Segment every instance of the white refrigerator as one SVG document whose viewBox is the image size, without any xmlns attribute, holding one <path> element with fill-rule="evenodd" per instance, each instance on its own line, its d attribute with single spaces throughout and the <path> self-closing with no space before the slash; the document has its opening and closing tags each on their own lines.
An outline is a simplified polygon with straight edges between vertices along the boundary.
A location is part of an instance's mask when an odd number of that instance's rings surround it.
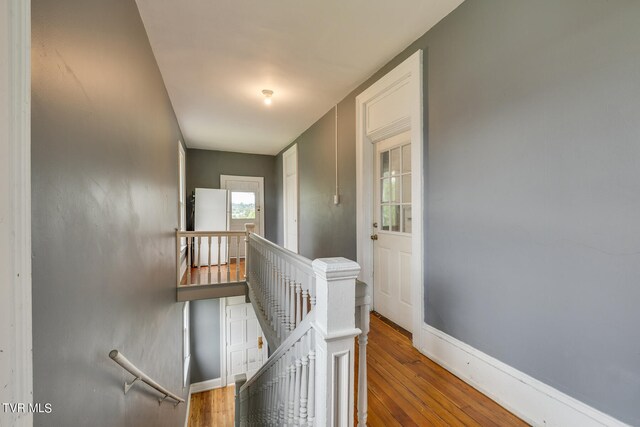
<svg viewBox="0 0 640 427">
<path fill-rule="evenodd" d="M 195 188 L 194 231 L 224 231 L 228 230 L 228 190 L 219 189 Z M 200 264 L 205 267 L 208 263 L 209 243 L 207 238 L 202 238 L 200 246 L 201 251 Z M 211 265 L 218 265 L 218 242 L 216 237 L 211 237 Z M 220 263 L 225 264 L 227 261 L 227 239 L 221 236 L 220 241 Z M 193 251 L 194 260 L 193 264 L 196 265 L 197 247 L 197 238 L 194 243 L 196 247 Z"/>
</svg>

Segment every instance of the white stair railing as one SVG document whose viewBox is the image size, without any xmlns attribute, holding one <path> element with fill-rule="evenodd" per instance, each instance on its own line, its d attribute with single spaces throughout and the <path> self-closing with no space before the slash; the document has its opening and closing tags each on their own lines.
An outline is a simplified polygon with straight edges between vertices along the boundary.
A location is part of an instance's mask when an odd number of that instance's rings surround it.
<svg viewBox="0 0 640 427">
<path fill-rule="evenodd" d="M 251 299 L 257 306 L 256 314 L 264 320 L 263 330 L 272 349 L 277 348 L 301 322 L 316 304 L 316 279 L 311 260 L 287 250 L 255 234 L 249 234 L 247 249 L 247 280 Z"/>
<path fill-rule="evenodd" d="M 352 426 L 354 418 L 354 338 L 362 333 L 355 327 L 356 279 L 360 269 L 358 264 L 344 258 L 325 258 L 312 261 L 284 249 L 252 233 L 248 238 L 247 281 L 250 298 L 269 344 L 275 350 L 263 367 L 246 383 L 239 379 L 236 403 L 239 407 L 236 425 L 249 426 L 271 426 L 293 425 L 316 426 Z M 366 399 L 363 408 L 359 408 L 366 420 Z M 367 380 L 360 370 L 360 378 Z"/>
<path fill-rule="evenodd" d="M 220 231 L 184 231 L 176 230 L 176 257 L 177 287 L 212 284 L 219 284 L 241 282 L 245 280 L 245 270 L 242 265 L 242 248 L 245 252 L 249 234 L 254 233 L 255 224 L 245 224 L 245 231 L 239 231 L 224 230 Z"/>
</svg>

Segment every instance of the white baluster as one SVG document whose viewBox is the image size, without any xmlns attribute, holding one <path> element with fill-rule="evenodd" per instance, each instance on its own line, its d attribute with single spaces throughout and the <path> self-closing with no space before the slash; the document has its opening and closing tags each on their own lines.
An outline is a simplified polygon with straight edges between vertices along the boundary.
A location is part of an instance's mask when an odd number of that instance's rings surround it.
<svg viewBox="0 0 640 427">
<path fill-rule="evenodd" d="M 316 392 L 315 394 L 316 381 L 315 383 L 316 376 L 315 372 L 316 358 L 315 352 L 313 349 L 309 354 L 309 371 L 308 404 L 308 426 L 311 427 L 315 425 L 315 405 L 316 401 L 315 398 Z M 311 337 L 313 342 L 315 341 L 315 337 Z M 314 348 L 314 344 L 312 344 L 312 348 Z"/>
<path fill-rule="evenodd" d="M 302 289 L 302 306 L 303 316 L 302 318 L 304 319 L 308 313 L 308 306 L 309 302 L 308 298 L 308 293 L 307 289 Z"/>
<path fill-rule="evenodd" d="M 288 401 L 288 411 L 287 420 L 288 424 L 293 424 L 294 420 L 295 393 L 295 363 L 292 359 L 289 366 L 289 375 L 290 377 Z M 294 356 L 292 353 L 292 358 Z"/>
<path fill-rule="evenodd" d="M 316 305 L 316 296 L 317 298 L 316 289 L 316 280 L 315 276 L 311 276 L 309 279 L 309 289 L 310 301 L 311 309 L 313 309 Z"/>
<path fill-rule="evenodd" d="M 291 408 L 291 412 L 292 414 L 291 404 L 289 399 L 290 393 L 292 390 L 293 384 L 293 380 L 291 376 L 291 367 L 288 363 L 289 361 L 287 356 L 284 356 L 287 364 L 285 366 L 285 382 L 286 386 L 284 400 L 284 425 L 290 424 L 289 413 Z"/>
<path fill-rule="evenodd" d="M 290 314 L 288 327 L 289 331 L 293 331 L 295 329 L 296 319 L 296 311 L 295 304 L 296 306 L 295 300 L 296 294 L 295 289 L 296 287 L 295 276 L 293 276 L 289 283 L 289 310 Z"/>
<path fill-rule="evenodd" d="M 226 282 L 228 283 L 231 281 L 230 270 L 230 264 L 231 256 L 230 258 L 231 246 L 231 238 L 232 237 L 228 236 L 225 238 L 227 247 L 226 252 L 226 258 L 224 261 L 226 262 L 227 268 Z"/>
<path fill-rule="evenodd" d="M 197 238 L 196 236 L 197 242 L 197 264 L 198 272 L 200 271 L 201 263 L 201 238 L 199 235 Z"/>
<path fill-rule="evenodd" d="M 360 323 L 360 327 L 362 331 L 358 337 L 359 353 L 358 378 L 358 400 L 357 404 L 358 410 L 358 426 L 362 427 L 366 426 L 368 414 L 367 366 L 367 348 L 370 317 L 370 306 L 368 302 L 369 298 L 370 297 L 366 296 L 366 303 L 359 307 Z"/>
<path fill-rule="evenodd" d="M 240 236 L 236 236 L 236 281 L 240 281 L 240 240 L 241 240 Z"/>
<path fill-rule="evenodd" d="M 207 266 L 208 274 L 208 283 L 211 283 L 211 262 L 212 236 L 208 236 L 208 262 Z"/>
<path fill-rule="evenodd" d="M 284 391 L 286 387 L 285 376 L 283 369 L 283 365 L 284 359 L 282 358 L 277 362 L 279 379 L 278 401 L 277 414 L 276 425 L 284 425 L 284 407 L 285 401 L 284 397 L 285 395 Z"/>
<path fill-rule="evenodd" d="M 217 275 L 218 283 L 222 282 L 221 281 L 221 236 L 217 236 L 217 249 L 218 247 L 217 256 Z"/>
<path fill-rule="evenodd" d="M 270 254 L 265 252 L 263 248 L 263 257 L 262 276 L 268 290 L 267 301 L 267 307 L 263 307 L 265 311 L 268 312 L 268 316 L 272 327 L 277 335 L 277 331 L 275 319 L 275 315 L 278 309 L 277 303 L 274 299 L 274 285 L 269 273 L 271 268 L 270 261 Z"/>
<path fill-rule="evenodd" d="M 191 265 L 192 245 L 192 239 L 191 237 L 187 237 L 187 279 L 186 284 L 189 285 L 191 284 Z"/>
<path fill-rule="evenodd" d="M 300 399 L 300 425 L 306 425 L 307 421 L 307 417 L 308 387 L 309 380 L 308 375 L 308 366 L 309 360 L 308 355 L 304 355 L 301 360 L 301 385 L 300 392 L 301 390 Z"/>
<path fill-rule="evenodd" d="M 300 406 L 301 386 L 301 358 L 296 358 L 295 363 L 295 379 L 294 402 L 294 406 L 293 421 L 294 425 L 299 425 Z"/>
<path fill-rule="evenodd" d="M 272 400 L 273 382 L 271 379 L 267 384 L 267 392 L 265 410 L 265 420 L 268 425 L 272 424 L 271 423 L 271 408 Z"/>
<path fill-rule="evenodd" d="M 281 260 L 283 267 L 283 276 L 282 281 L 283 297 L 282 301 L 283 309 L 283 314 L 281 326 L 283 331 L 283 337 L 286 337 L 288 334 L 288 329 L 289 307 L 288 301 L 289 295 L 289 289 L 288 285 L 289 279 L 289 272 L 287 269 L 288 265 L 286 264 L 284 260 Z"/>
<path fill-rule="evenodd" d="M 301 289 L 302 287 L 300 283 L 296 283 L 295 286 L 295 310 L 296 314 L 295 319 L 295 327 L 297 327 L 300 323 L 302 319 L 301 293 Z"/>
</svg>

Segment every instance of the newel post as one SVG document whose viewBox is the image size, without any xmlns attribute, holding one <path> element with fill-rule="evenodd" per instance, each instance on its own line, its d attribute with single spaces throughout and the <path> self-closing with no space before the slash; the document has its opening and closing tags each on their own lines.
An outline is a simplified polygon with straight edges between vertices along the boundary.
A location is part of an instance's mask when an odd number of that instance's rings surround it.
<svg viewBox="0 0 640 427">
<path fill-rule="evenodd" d="M 245 280 L 248 280 L 248 275 L 250 271 L 250 259 L 249 238 L 251 234 L 255 232 L 255 223 L 246 223 L 244 227 L 245 229 L 245 273 L 244 271 Z"/>
<path fill-rule="evenodd" d="M 355 280 L 361 268 L 358 264 L 345 258 L 323 258 L 314 260 L 312 264 L 316 279 L 316 316 L 315 320 L 316 340 L 316 364 L 317 368 L 315 389 L 316 397 L 316 425 L 338 427 L 353 425 L 354 415 L 354 339 L 361 331 L 355 327 Z"/>
</svg>

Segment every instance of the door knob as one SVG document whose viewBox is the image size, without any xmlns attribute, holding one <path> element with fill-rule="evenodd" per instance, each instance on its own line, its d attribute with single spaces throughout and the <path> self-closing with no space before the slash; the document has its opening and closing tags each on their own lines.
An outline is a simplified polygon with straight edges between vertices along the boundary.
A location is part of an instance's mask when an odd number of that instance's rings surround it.
<svg viewBox="0 0 640 427">
<path fill-rule="evenodd" d="M 374 234 L 370 236 L 371 240 L 378 240 L 378 235 L 376 234 Z"/>
<path fill-rule="evenodd" d="M 262 337 L 258 337 L 258 349 L 262 349 L 263 345 L 263 341 Z"/>
</svg>

